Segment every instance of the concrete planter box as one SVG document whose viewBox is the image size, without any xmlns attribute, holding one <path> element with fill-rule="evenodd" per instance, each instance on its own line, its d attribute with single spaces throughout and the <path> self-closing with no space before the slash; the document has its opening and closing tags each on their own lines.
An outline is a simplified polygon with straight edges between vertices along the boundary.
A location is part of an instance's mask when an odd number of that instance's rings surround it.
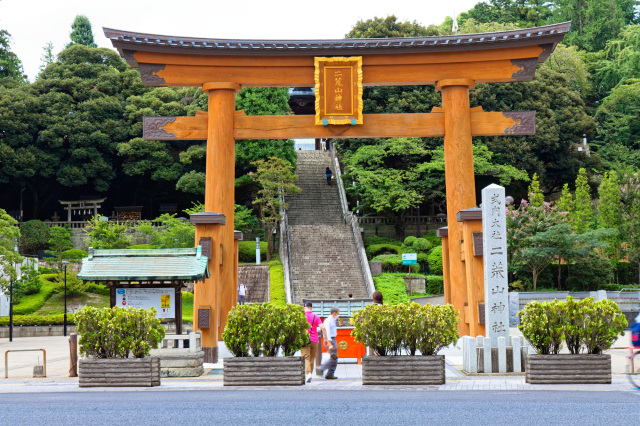
<svg viewBox="0 0 640 426">
<path fill-rule="evenodd" d="M 120 358 L 100 359 L 92 358 L 80 359 L 78 365 L 79 387 L 151 387 L 160 385 L 160 360 L 157 358 L 147 357 L 145 358 Z"/>
<path fill-rule="evenodd" d="M 444 355 L 425 356 L 417 355 L 419 356 L 367 356 L 362 358 L 362 380 L 364 385 L 439 385 L 445 383 L 445 359 Z"/>
<path fill-rule="evenodd" d="M 574 355 L 570 354 L 552 355 L 529 354 L 526 360 L 526 382 L 533 384 L 611 384 L 611 356 L 608 354 L 584 354 Z"/>
<path fill-rule="evenodd" d="M 305 370 L 304 357 L 298 356 L 293 357 L 235 357 L 223 359 L 223 386 L 269 386 L 273 385 L 292 386 L 300 386 L 305 384 Z"/>
</svg>

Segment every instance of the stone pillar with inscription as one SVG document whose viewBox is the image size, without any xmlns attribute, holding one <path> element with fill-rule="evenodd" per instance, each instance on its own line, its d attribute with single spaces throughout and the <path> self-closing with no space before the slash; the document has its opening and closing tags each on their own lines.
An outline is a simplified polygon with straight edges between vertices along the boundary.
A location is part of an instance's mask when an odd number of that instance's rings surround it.
<svg viewBox="0 0 640 426">
<path fill-rule="evenodd" d="M 492 184 L 482 189 L 483 256 L 484 270 L 485 312 L 485 323 L 487 335 L 491 340 L 491 347 L 498 347 L 498 337 L 504 337 L 508 342 L 509 330 L 509 311 L 507 267 L 506 213 L 505 208 L 505 189 L 498 185 Z"/>
</svg>

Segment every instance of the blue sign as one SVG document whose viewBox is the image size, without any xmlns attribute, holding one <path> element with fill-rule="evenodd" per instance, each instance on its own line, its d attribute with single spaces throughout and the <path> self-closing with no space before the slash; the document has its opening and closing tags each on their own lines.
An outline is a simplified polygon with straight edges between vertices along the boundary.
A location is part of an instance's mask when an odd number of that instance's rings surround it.
<svg viewBox="0 0 640 426">
<path fill-rule="evenodd" d="M 125 290 L 126 289 L 121 288 L 117 289 L 117 294 L 125 294 Z"/>
</svg>

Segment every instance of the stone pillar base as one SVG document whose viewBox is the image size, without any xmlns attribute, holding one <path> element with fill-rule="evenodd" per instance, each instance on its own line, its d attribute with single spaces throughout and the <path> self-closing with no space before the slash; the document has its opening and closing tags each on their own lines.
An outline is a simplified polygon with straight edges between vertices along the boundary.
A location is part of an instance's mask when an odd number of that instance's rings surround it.
<svg viewBox="0 0 640 426">
<path fill-rule="evenodd" d="M 214 347 L 201 347 L 204 352 L 204 363 L 217 363 L 218 361 L 218 347 L 216 346 Z"/>
</svg>

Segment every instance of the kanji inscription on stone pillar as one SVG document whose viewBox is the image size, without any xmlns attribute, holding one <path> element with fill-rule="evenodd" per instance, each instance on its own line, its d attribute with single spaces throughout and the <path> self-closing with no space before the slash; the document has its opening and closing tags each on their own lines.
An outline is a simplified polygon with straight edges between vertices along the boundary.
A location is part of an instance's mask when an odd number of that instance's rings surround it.
<svg viewBox="0 0 640 426">
<path fill-rule="evenodd" d="M 485 320 L 487 336 L 491 338 L 491 347 L 497 347 L 498 337 L 509 337 L 509 331 L 507 256 L 506 229 L 505 194 L 504 187 L 493 184 L 486 187 L 482 190 L 483 255 L 485 299 Z"/>
</svg>

